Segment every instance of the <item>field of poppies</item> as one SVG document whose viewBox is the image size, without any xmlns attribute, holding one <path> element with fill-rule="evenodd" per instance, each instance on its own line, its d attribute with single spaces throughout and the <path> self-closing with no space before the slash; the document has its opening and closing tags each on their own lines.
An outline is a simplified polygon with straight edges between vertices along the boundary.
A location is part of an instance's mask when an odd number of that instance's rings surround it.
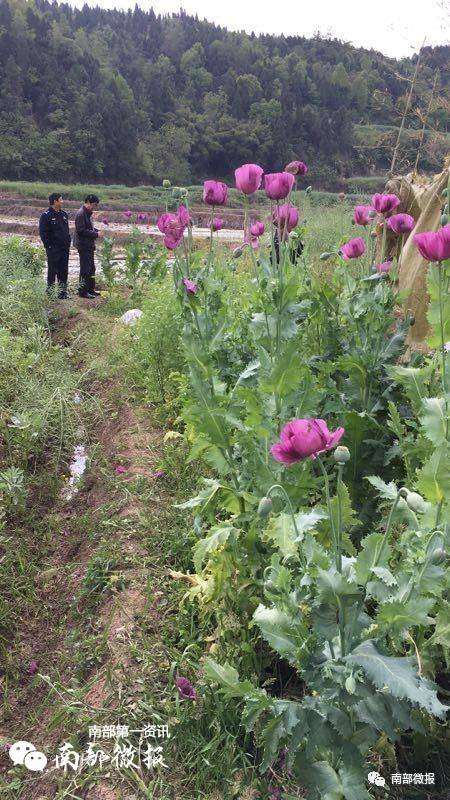
<svg viewBox="0 0 450 800">
<path fill-rule="evenodd" d="M 220 209 L 226 204 L 228 188 L 212 179 L 204 183 L 204 202 L 211 207 L 211 239 L 206 256 L 191 247 L 188 196 L 175 212 L 163 214 L 158 222 L 166 247 L 174 253 L 173 279 L 182 319 L 182 338 L 188 376 L 181 413 L 192 459 L 201 459 L 206 469 L 198 493 L 180 506 L 191 516 L 193 567 L 188 595 L 209 628 L 210 652 L 204 663 L 205 680 L 241 716 L 243 729 L 254 734 L 262 773 L 271 775 L 268 792 L 271 800 L 285 796 L 285 783 L 293 780 L 306 789 L 310 798 L 358 800 L 372 796 L 366 775 L 386 757 L 394 772 L 430 772 L 434 744 L 443 745 L 449 663 L 447 554 L 450 489 L 448 428 L 450 308 L 449 287 L 450 229 L 445 196 L 441 229 L 412 235 L 428 265 L 427 286 L 430 297 L 428 354 L 403 358 L 407 333 L 414 320 L 402 315 L 396 284 L 403 242 L 416 225 L 413 217 L 397 211 L 400 201 L 394 194 L 375 194 L 369 205 L 354 208 L 354 222 L 362 233 L 313 258 L 308 243 L 308 224 L 290 199 L 297 177 L 307 173 L 303 162 L 293 162 L 281 173 L 265 175 L 259 165 L 245 164 L 234 173 L 245 211 L 243 243 L 226 266 L 216 259 L 214 233 L 221 226 Z M 263 183 L 268 202 L 267 214 L 254 217 L 250 199 Z M 202 690 L 181 677 L 178 690 L 188 703 Z M 429 796 L 423 786 L 411 785 L 402 796 Z M 393 255 L 385 248 L 388 230 L 398 237 Z M 435 764 L 436 784 L 446 780 Z M 246 256 L 247 270 L 240 270 L 239 259 Z"/>
<path fill-rule="evenodd" d="M 450 490 L 449 428 L 450 358 L 450 226 L 447 219 L 450 191 L 444 194 L 440 230 L 414 233 L 415 219 L 399 210 L 400 200 L 393 194 L 375 194 L 368 203 L 351 208 L 343 195 L 331 229 L 324 230 L 325 218 L 309 201 L 309 187 L 301 208 L 295 204 L 308 167 L 296 160 L 279 173 L 266 175 L 257 164 L 245 164 L 234 172 L 244 220 L 241 244 L 233 250 L 218 240 L 229 188 L 217 180 L 204 181 L 203 201 L 210 215 L 210 236 L 205 247 L 193 241 L 189 190 L 176 188 L 157 222 L 165 247 L 146 242 L 136 229 L 126 246 L 124 264 L 117 265 L 112 240 L 104 239 L 99 256 L 106 290 L 94 328 L 136 306 L 142 313 L 134 326 L 103 336 L 94 359 L 88 350 L 89 375 L 105 376 L 108 358 L 124 388 L 146 405 L 164 430 L 164 455 L 151 480 L 176 488 L 169 533 L 165 532 L 165 570 L 176 594 L 168 599 L 177 631 L 170 633 L 170 676 L 161 707 L 178 726 L 173 742 L 177 759 L 185 758 L 196 787 L 177 791 L 177 797 L 252 800 L 362 800 L 384 796 L 405 800 L 447 796 L 450 733 L 447 724 L 450 656 L 448 559 Z M 427 263 L 428 335 L 426 352 L 409 352 L 407 338 L 414 319 L 404 313 L 397 283 L 403 244 L 410 235 Z M 4 520 L 25 502 L 26 486 L 17 487 L 13 472 L 0 474 Z M 97 561 L 88 568 L 90 593 L 122 590 L 118 577 L 112 590 L 107 574 L 112 561 L 103 544 L 101 572 Z M 22 439 L 36 450 L 25 414 L 3 428 L 10 454 L 19 457 Z M 39 361 L 49 352 L 32 333 L 36 312 L 27 328 L 25 349 Z M 168 778 L 142 797 L 171 797 Z M 69 408 L 74 379 L 68 377 L 61 408 Z M 115 466 L 115 481 L 127 480 L 128 466 Z M 140 669 L 153 650 L 149 643 L 139 651 Z M 147 498 L 141 474 L 135 493 Z M 41 437 L 54 436 L 51 419 Z M 25 481 L 27 456 L 20 463 Z M 59 456 L 66 446 L 60 433 Z M 22 385 L 29 368 L 24 359 Z"/>
</svg>

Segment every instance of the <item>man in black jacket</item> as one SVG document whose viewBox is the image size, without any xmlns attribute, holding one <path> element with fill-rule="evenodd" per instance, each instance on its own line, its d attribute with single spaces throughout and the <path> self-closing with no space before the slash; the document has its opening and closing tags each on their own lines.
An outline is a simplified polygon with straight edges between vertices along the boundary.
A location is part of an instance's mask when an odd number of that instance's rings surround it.
<svg viewBox="0 0 450 800">
<path fill-rule="evenodd" d="M 95 245 L 95 241 L 98 236 L 98 230 L 93 227 L 92 218 L 93 211 L 97 209 L 99 203 L 99 199 L 95 194 L 91 194 L 86 197 L 83 205 L 76 214 L 75 219 L 75 232 L 73 242 L 74 246 L 79 252 L 80 263 L 79 296 L 84 297 L 93 298 L 101 294 L 95 291 L 95 262 L 94 257 Z"/>
<path fill-rule="evenodd" d="M 67 287 L 69 252 L 71 240 L 67 213 L 62 210 L 63 199 L 61 194 L 54 192 L 49 197 L 49 208 L 41 216 L 39 222 L 39 234 L 46 250 L 48 267 L 47 274 L 47 285 L 49 291 L 57 278 L 58 284 L 58 298 L 67 300 Z"/>
</svg>

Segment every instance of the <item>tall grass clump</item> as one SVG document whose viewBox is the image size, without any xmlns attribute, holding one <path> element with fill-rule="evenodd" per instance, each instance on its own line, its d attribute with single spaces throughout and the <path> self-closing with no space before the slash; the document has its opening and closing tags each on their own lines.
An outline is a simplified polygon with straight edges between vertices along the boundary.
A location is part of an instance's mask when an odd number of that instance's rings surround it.
<svg viewBox="0 0 450 800">
<path fill-rule="evenodd" d="M 57 470 L 70 442 L 74 439 L 76 416 L 74 397 L 77 380 L 70 370 L 66 353 L 61 347 L 52 344 L 46 305 L 48 301 L 42 276 L 42 259 L 39 251 L 24 240 L 14 237 L 0 242 L 0 448 L 3 475 L 7 474 L 0 486 L 1 500 L 4 510 L 16 511 L 20 504 L 11 500 L 12 492 L 17 493 L 19 484 L 25 498 L 27 485 L 41 462 L 45 462 L 47 469 Z"/>
</svg>

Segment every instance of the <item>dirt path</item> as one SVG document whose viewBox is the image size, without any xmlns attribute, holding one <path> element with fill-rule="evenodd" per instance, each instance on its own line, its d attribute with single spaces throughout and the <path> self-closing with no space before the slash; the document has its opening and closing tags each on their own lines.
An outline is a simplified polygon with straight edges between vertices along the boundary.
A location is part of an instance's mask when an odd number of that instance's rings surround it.
<svg viewBox="0 0 450 800">
<path fill-rule="evenodd" d="M 22 768 L 16 791 L 7 796 L 24 800 L 40 800 L 63 797 L 110 800 L 141 796 L 127 791 L 134 781 L 110 769 L 108 780 L 92 771 L 84 777 L 66 776 L 50 762 L 63 742 L 86 744 L 88 726 L 130 722 L 141 725 L 150 722 L 151 708 L 139 708 L 143 682 L 151 680 L 164 691 L 167 683 L 167 661 L 162 630 L 167 599 L 163 604 L 166 565 L 156 552 L 148 552 L 148 539 L 159 526 L 159 516 L 167 512 L 173 501 L 164 483 L 159 481 L 157 469 L 161 458 L 163 431 L 155 425 L 148 412 L 131 406 L 121 385 L 111 379 L 101 380 L 91 376 L 86 386 L 101 410 L 87 445 L 90 462 L 80 490 L 70 503 L 60 500 L 45 513 L 52 521 L 53 537 L 37 577 L 38 602 L 23 628 L 17 632 L 14 648 L 19 670 L 17 685 L 11 689 L 8 713 L 0 728 L 0 734 L 11 743 L 20 739 L 30 741 L 49 755 L 48 769 L 42 778 Z M 70 346 L 90 329 L 100 301 L 84 303 L 76 298 L 70 308 L 62 306 L 53 334 L 55 342 Z M 12 787 L 6 771 L 12 766 L 6 753 L 0 757 L 0 769 L 7 783 Z M 30 677 L 25 666 L 34 660 L 38 663 L 38 674 Z M 151 496 L 155 510 L 149 515 L 144 503 Z M 36 547 L 32 531 L 27 532 L 31 547 Z M 79 360 L 76 368 L 86 370 L 86 364 Z"/>
</svg>

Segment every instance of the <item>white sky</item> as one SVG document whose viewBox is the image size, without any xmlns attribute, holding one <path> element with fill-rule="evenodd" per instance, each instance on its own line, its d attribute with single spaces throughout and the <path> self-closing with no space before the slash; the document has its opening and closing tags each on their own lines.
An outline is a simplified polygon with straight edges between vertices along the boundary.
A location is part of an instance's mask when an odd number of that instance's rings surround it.
<svg viewBox="0 0 450 800">
<path fill-rule="evenodd" d="M 428 45 L 448 44 L 450 28 L 450 0 L 308 0 L 282 0 L 278 2 L 274 0 L 139 0 L 138 5 L 145 9 L 153 7 L 156 13 L 176 12 L 182 7 L 190 14 L 198 14 L 201 19 L 205 18 L 231 30 L 244 30 L 248 32 L 299 35 L 310 37 L 318 31 L 324 35 L 330 35 L 358 46 L 376 49 L 390 56 L 401 57 L 408 56 L 417 51 L 425 38 Z M 68 0 L 74 5 L 80 6 L 84 4 L 105 8 L 114 7 L 125 9 L 134 7 L 136 0 Z"/>
</svg>

